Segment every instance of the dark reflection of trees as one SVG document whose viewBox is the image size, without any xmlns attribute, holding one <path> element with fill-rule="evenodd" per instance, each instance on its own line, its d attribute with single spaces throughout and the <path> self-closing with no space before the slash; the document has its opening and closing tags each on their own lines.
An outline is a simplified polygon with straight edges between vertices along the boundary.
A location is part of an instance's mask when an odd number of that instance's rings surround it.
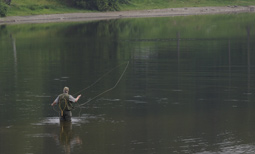
<svg viewBox="0 0 255 154">
<path fill-rule="evenodd" d="M 0 26 L 0 30 L 1 34 L 0 32 L 0 38 L 5 36 L 8 32 L 6 26 L 7 25 L 2 25 Z"/>
<path fill-rule="evenodd" d="M 95 71 L 96 65 L 102 65 L 98 63 L 94 64 L 94 59 L 111 59 L 113 63 L 115 59 L 116 60 L 118 55 L 120 43 L 120 33 L 123 28 L 127 26 L 123 22 L 119 22 L 116 20 L 112 20 L 108 21 L 93 22 L 77 24 L 68 27 L 61 31 L 60 35 L 66 38 L 70 38 L 69 37 L 73 38 L 76 42 L 66 44 L 64 50 L 79 52 L 79 57 L 83 56 L 86 57 L 90 57 L 88 62 L 90 67 L 90 72 Z M 77 55 L 72 52 L 68 52 L 70 58 L 77 59 Z M 105 66 L 106 66 L 108 61 L 99 61 Z M 124 49 L 121 49 L 121 52 L 124 52 Z M 88 52 L 92 50 L 94 52 Z M 117 66 L 117 60 L 115 63 Z M 62 43 L 64 42 L 59 42 Z"/>
</svg>

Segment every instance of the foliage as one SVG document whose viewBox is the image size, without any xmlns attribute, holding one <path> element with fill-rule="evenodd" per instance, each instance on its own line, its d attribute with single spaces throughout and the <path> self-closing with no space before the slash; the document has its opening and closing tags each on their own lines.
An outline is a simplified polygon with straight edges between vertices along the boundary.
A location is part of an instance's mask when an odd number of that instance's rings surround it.
<svg viewBox="0 0 255 154">
<path fill-rule="evenodd" d="M 87 12 L 89 11 L 79 9 L 72 7 L 65 5 L 67 4 L 56 2 L 58 1 L 52 0 L 46 0 L 48 1 L 41 0 L 40 2 L 36 2 L 35 4 L 34 0 L 20 1 L 16 0 L 18 1 L 13 0 L 10 7 L 9 7 L 7 16 L 22 16 L 29 15 L 48 14 L 66 13 L 70 13 L 77 12 L 75 13 L 82 12 Z"/>
<path fill-rule="evenodd" d="M 9 5 L 11 4 L 11 0 L 5 0 L 5 2 L 8 6 Z"/>
<path fill-rule="evenodd" d="M 2 1 L 0 1 L 0 15 L 1 17 L 5 17 L 7 15 L 8 7 L 6 3 Z"/>
<path fill-rule="evenodd" d="M 119 10 L 119 4 L 123 4 L 128 2 L 128 0 L 67 0 L 67 3 L 70 5 L 82 8 L 91 10 L 106 11 L 112 11 Z"/>
<path fill-rule="evenodd" d="M 26 15 L 47 14 L 66 13 L 83 12 L 87 12 L 99 10 L 100 11 L 112 11 L 119 10 L 123 11 L 128 10 L 133 10 L 156 9 L 170 8 L 185 7 L 191 7 L 214 6 L 229 6 L 227 5 L 234 6 L 232 5 L 242 6 L 255 5 L 255 0 L 241 0 L 243 1 L 237 0 L 11 0 L 11 4 L 9 8 L 8 7 L 8 12 L 7 16 L 21 16 Z M 6 0 L 0 0 L 1 2 Z"/>
<path fill-rule="evenodd" d="M 130 0 L 129 4 L 121 6 L 121 10 L 135 10 L 154 9 L 170 8 L 189 7 L 195 7 L 214 6 L 235 6 L 233 5 L 240 6 L 245 6 L 254 5 L 255 3 L 255 1 L 253 0 Z"/>
</svg>

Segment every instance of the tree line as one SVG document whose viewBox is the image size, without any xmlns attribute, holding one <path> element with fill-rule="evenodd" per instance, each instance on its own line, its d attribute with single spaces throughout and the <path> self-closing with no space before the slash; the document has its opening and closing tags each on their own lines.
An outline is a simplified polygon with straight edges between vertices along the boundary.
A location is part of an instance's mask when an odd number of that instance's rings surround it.
<svg viewBox="0 0 255 154">
<path fill-rule="evenodd" d="M 107 11 L 115 11 L 120 9 L 120 5 L 128 3 L 128 0 L 65 0 L 66 4 L 70 6 L 86 9 L 90 10 Z"/>
<path fill-rule="evenodd" d="M 120 5 L 123 4 L 127 4 L 129 0 L 54 0 L 60 3 L 64 3 L 66 5 L 71 7 L 75 7 L 77 8 L 90 10 L 105 11 L 116 11 L 120 9 Z M 2 17 L 6 16 L 8 8 L 8 4 L 9 6 L 11 4 L 11 0 L 0 0 L 0 16 Z"/>
</svg>

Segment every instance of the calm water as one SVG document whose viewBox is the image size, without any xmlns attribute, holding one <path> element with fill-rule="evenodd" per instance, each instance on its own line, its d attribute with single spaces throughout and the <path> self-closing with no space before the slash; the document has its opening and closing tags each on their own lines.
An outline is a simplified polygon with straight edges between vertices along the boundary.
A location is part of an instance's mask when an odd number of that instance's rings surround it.
<svg viewBox="0 0 255 154">
<path fill-rule="evenodd" d="M 255 19 L 253 14 L 242 14 L 240 15 L 225 15 L 158 18 L 134 19 L 100 21 L 96 22 L 8 25 L 0 27 L 0 154 L 56 154 L 60 153 L 91 154 L 194 154 L 249 154 L 255 152 L 255 80 Z M 65 86 L 69 86 L 71 95 L 77 96 L 79 91 L 94 83 L 98 78 L 102 79 L 90 88 L 81 92 L 82 96 L 73 113 L 73 119 L 71 123 L 60 123 L 58 117 L 58 106 L 53 109 L 50 105 Z M 128 61 L 128 68 L 123 77 L 116 88 L 94 99 L 93 98 L 116 84 Z M 89 99 L 93 100 L 87 104 L 83 104 Z"/>
</svg>

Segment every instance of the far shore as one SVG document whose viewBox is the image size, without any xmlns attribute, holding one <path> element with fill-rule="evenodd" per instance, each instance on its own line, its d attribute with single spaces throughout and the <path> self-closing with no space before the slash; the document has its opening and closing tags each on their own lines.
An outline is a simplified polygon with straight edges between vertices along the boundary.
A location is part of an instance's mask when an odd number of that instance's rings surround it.
<svg viewBox="0 0 255 154">
<path fill-rule="evenodd" d="M 249 13 L 255 13 L 255 6 L 227 6 L 223 7 L 193 7 L 175 8 L 159 9 L 149 10 L 127 11 L 106 12 L 92 13 L 78 13 L 58 14 L 42 15 L 20 16 L 12 16 L 8 17 L 0 18 L 0 25 L 11 24 L 37 23 L 60 22 L 86 21 L 99 20 L 119 19 L 122 18 L 139 18 L 156 17 L 179 16 L 197 15 L 214 14 L 224 14 Z"/>
</svg>

